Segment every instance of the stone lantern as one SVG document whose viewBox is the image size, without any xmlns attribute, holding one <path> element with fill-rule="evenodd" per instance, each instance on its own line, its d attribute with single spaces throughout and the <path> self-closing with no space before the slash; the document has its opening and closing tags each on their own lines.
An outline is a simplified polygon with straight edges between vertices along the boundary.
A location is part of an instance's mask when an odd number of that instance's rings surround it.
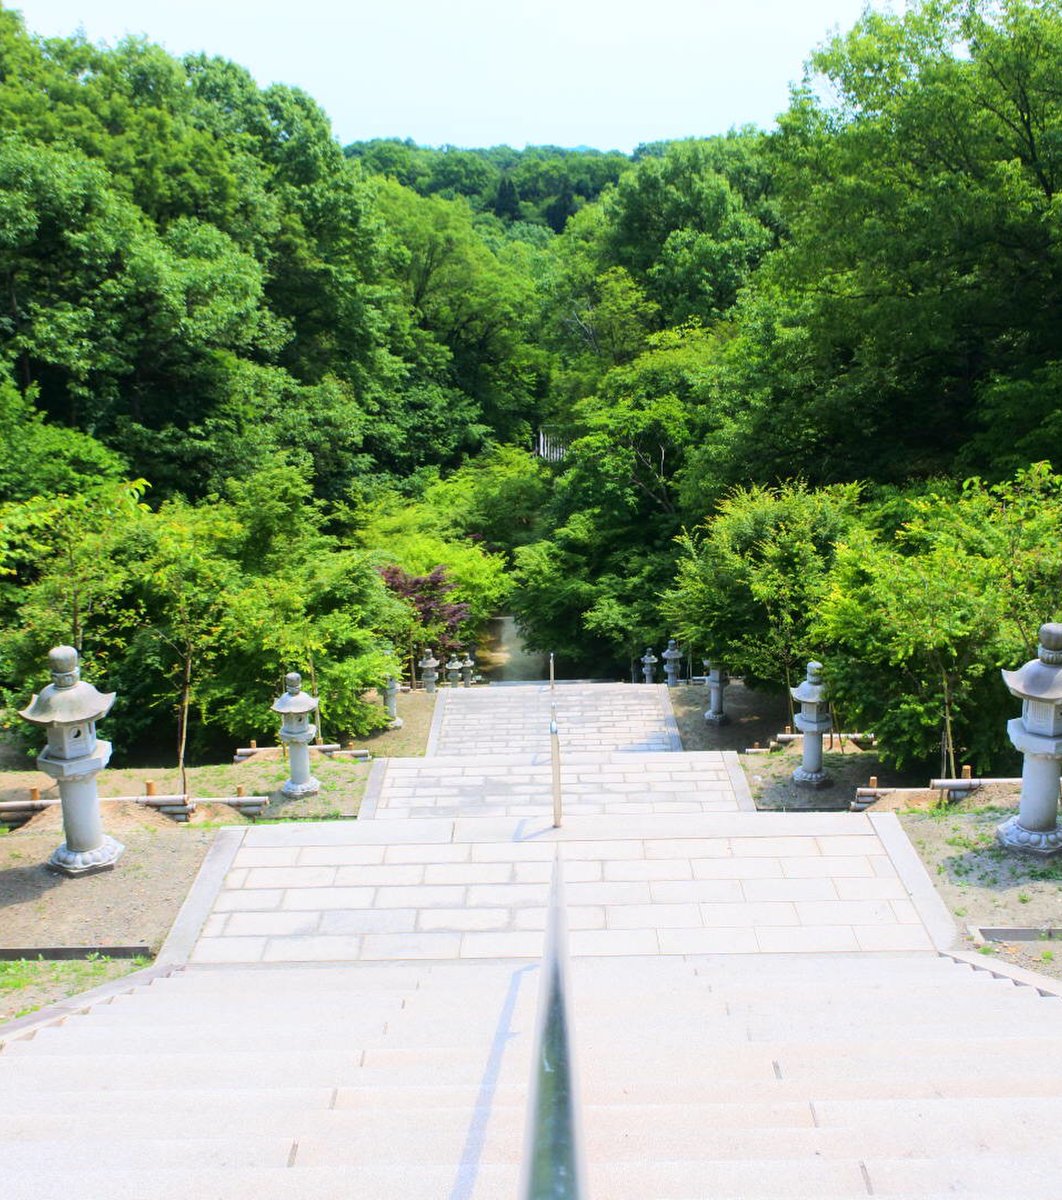
<svg viewBox="0 0 1062 1200">
<path fill-rule="evenodd" d="M 316 726 L 309 721 L 319 704 L 319 699 L 301 690 L 302 676 L 295 671 L 285 675 L 286 691 L 271 706 L 273 711 L 281 715 L 280 740 L 288 749 L 290 778 L 283 784 L 281 791 L 285 796 L 298 797 L 315 794 L 320 790 L 320 782 L 311 775 L 309 745 L 316 733 Z"/>
<path fill-rule="evenodd" d="M 471 649 L 466 654 L 464 659 L 461 663 L 462 683 L 464 687 L 471 687 L 473 683 L 473 675 L 475 663 L 471 655 Z"/>
<path fill-rule="evenodd" d="M 675 687 L 678 683 L 678 676 L 683 653 L 676 643 L 676 639 L 671 638 L 662 654 L 665 665 L 666 686 Z"/>
<path fill-rule="evenodd" d="M 404 721 L 398 716 L 397 707 L 398 683 L 394 676 L 387 675 L 384 698 L 385 704 L 385 709 L 390 720 L 389 729 L 399 729 L 403 727 Z"/>
<path fill-rule="evenodd" d="M 724 710 L 724 689 L 729 680 L 727 673 L 719 663 L 704 659 L 703 664 L 706 676 L 706 683 L 709 694 L 709 705 L 707 710 L 704 714 L 704 719 L 707 723 L 719 726 L 728 723 L 729 719 Z"/>
<path fill-rule="evenodd" d="M 419 663 L 422 673 L 422 682 L 426 693 L 431 694 L 436 692 L 437 670 L 440 661 L 434 658 L 432 649 L 428 648 Z"/>
<path fill-rule="evenodd" d="M 643 676 L 645 684 L 652 684 L 654 681 L 654 667 L 658 660 L 651 648 L 647 646 L 645 655 L 641 659 Z"/>
<path fill-rule="evenodd" d="M 832 725 L 827 702 L 826 689 L 821 680 L 822 663 L 808 662 L 806 679 L 797 687 L 790 689 L 793 699 L 800 703 L 801 711 L 795 717 L 795 725 L 803 735 L 803 754 L 802 765 L 793 772 L 792 778 L 796 783 L 807 787 L 818 788 L 826 786 L 832 782 L 823 769 L 823 735 L 831 730 Z"/>
<path fill-rule="evenodd" d="M 48 744 L 36 761 L 39 769 L 59 782 L 65 842 L 55 850 L 48 862 L 49 869 L 72 877 L 112 869 L 125 847 L 102 831 L 96 777 L 111 757 L 111 743 L 96 737 L 96 722 L 109 712 L 116 694 L 103 694 L 80 678 L 77 650 L 68 646 L 54 647 L 49 654 L 52 682 L 19 713 L 25 720 L 45 728 Z"/>
<path fill-rule="evenodd" d="M 1057 824 L 1062 768 L 1062 623 L 1041 625 L 1037 658 L 1015 671 L 1002 671 L 1003 677 L 1010 693 L 1022 700 L 1022 716 L 1009 721 L 1007 728 L 1012 743 L 1024 756 L 1019 813 L 998 827 L 997 836 L 1002 846 L 1047 857 L 1062 851 L 1062 833 Z"/>
<path fill-rule="evenodd" d="M 446 664 L 447 677 L 450 687 L 457 687 L 461 679 L 461 662 L 455 651 Z"/>
</svg>

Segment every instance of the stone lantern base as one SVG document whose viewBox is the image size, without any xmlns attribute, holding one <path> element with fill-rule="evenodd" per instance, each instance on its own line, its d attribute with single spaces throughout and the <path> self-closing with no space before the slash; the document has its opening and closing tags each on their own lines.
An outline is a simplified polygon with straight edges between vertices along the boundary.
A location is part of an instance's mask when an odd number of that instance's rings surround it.
<svg viewBox="0 0 1062 1200">
<path fill-rule="evenodd" d="M 803 787 L 818 789 L 833 785 L 833 779 L 823 770 L 809 770 L 801 766 L 794 770 L 791 777 L 796 784 Z"/>
<path fill-rule="evenodd" d="M 303 781 L 296 782 L 292 779 L 287 780 L 282 786 L 281 791 L 284 796 L 291 798 L 297 798 L 317 794 L 321 788 L 320 782 L 312 775 Z"/>
<path fill-rule="evenodd" d="M 113 869 L 126 847 L 109 835 L 104 835 L 101 845 L 89 850 L 73 851 L 64 843 L 54 851 L 47 864 L 48 870 L 71 877 L 99 873 Z"/>
<path fill-rule="evenodd" d="M 1062 829 L 1056 827 L 1046 830 L 1029 830 L 1021 825 L 1018 816 L 1013 816 L 997 828 L 997 839 L 1004 848 L 1023 852 L 1046 858 L 1062 853 Z"/>
<path fill-rule="evenodd" d="M 723 711 L 718 711 L 709 710 L 704 713 L 704 721 L 712 725 L 721 726 L 729 723 L 730 719 L 728 715 Z"/>
</svg>

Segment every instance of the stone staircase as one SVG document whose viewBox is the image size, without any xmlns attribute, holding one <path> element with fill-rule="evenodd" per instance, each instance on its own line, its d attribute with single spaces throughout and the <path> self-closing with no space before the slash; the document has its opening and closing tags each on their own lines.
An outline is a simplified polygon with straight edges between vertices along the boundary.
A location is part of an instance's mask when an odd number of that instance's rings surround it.
<svg viewBox="0 0 1062 1200">
<path fill-rule="evenodd" d="M 540 734 L 549 694 L 531 687 L 444 693 L 433 737 L 436 756 L 377 765 L 362 821 L 223 830 L 156 968 L 0 1032 L 0 1196 L 5 1200 L 188 1200 L 496 1200 L 517 1195 L 546 897 L 552 859 L 562 859 L 571 921 L 572 985 L 590 1192 L 594 1200 L 806 1200 L 833 1197 L 939 1200 L 957 1195 L 1054 1200 L 1062 1194 L 1062 1005 L 1049 980 L 1027 987 L 943 955 L 951 925 L 896 821 L 862 814 L 752 813 L 724 755 L 680 755 L 670 748 L 664 689 L 599 686 L 555 692 L 603 750 L 565 749 L 568 815 L 560 832 L 549 828 L 548 753 Z M 512 736 L 488 754 L 489 728 L 472 731 L 493 706 L 508 713 Z"/>
<path fill-rule="evenodd" d="M 0 1192 L 7 1200 L 68 1196 L 248 1199 L 371 1196 L 378 1200 L 516 1196 L 537 970 L 530 964 L 462 963 L 179 970 L 6 1045 L 2 1056 Z M 792 955 L 575 959 L 573 982 L 591 1196 L 615 1200 L 778 1200 L 795 1197 L 1057 1196 L 1062 1156 L 1062 1045 L 1059 1000 L 932 954 L 896 956 Z"/>
</svg>

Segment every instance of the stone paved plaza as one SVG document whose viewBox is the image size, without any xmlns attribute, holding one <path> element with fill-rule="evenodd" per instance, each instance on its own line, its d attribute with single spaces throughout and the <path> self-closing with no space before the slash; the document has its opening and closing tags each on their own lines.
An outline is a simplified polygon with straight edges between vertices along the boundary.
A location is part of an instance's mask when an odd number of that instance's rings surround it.
<svg viewBox="0 0 1062 1200">
<path fill-rule="evenodd" d="M 569 914 L 575 1018 L 591 1195 L 601 1200 L 981 1195 L 1057 1198 L 1062 1160 L 1062 1009 L 1047 980 L 1022 987 L 946 955 L 955 929 L 893 815 L 756 813 L 734 754 L 681 752 L 665 687 L 597 684 L 441 691 L 427 758 L 376 762 L 360 820 L 223 829 L 154 969 L 14 1031 L 0 1053 L 0 1194 L 7 1200 L 56 1197 L 283 1197 L 478 1200 L 516 1196 L 549 872 L 560 859 Z M 560 732 L 565 822 L 553 830 L 548 725 L 554 710 Z"/>
</svg>

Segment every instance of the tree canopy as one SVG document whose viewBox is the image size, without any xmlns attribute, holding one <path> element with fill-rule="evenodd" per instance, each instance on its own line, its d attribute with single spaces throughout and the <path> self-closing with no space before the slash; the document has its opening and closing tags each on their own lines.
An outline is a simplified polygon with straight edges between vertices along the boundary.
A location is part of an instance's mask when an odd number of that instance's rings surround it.
<svg viewBox="0 0 1062 1200">
<path fill-rule="evenodd" d="M 871 9 L 815 50 L 775 129 L 742 128 L 620 152 L 556 147 L 426 147 L 394 138 L 339 145 L 314 98 L 286 85 L 261 88 L 241 65 L 197 54 L 179 59 L 141 38 L 108 46 L 32 36 L 14 10 L 0 7 L 0 686 L 9 702 L 23 697 L 51 640 L 71 640 L 129 701 L 115 711 L 130 737 L 180 718 L 182 746 L 247 735 L 286 669 L 311 671 L 322 693 L 322 719 L 349 733 L 375 720 L 360 696 L 440 636 L 465 645 L 499 606 L 515 613 L 527 640 L 578 671 L 622 675 L 644 646 L 672 635 L 768 686 L 784 687 L 807 654 L 823 658 L 844 711 L 886 733 L 896 760 L 969 754 L 986 764 L 1003 754 L 996 667 L 1029 652 L 1037 623 L 1060 615 L 1057 447 L 1062 430 L 1059 187 L 1062 180 L 1062 0 L 917 0 L 898 15 Z"/>
</svg>

